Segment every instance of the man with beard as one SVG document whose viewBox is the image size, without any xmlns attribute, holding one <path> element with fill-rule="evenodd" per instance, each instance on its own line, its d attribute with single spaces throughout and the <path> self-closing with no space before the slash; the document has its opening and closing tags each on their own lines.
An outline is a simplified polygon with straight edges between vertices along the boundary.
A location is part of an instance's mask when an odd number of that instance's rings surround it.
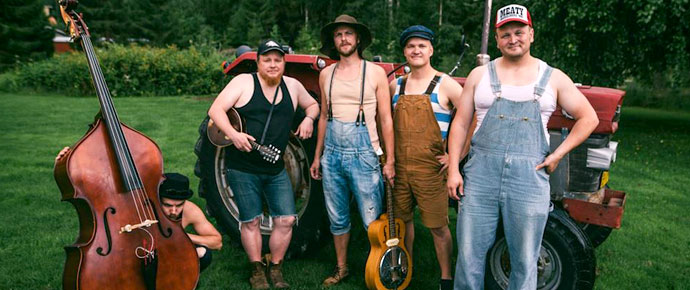
<svg viewBox="0 0 690 290">
<path fill-rule="evenodd" d="M 395 134 L 396 176 L 393 190 L 395 215 L 406 223 L 405 246 L 411 256 L 413 252 L 414 232 L 413 212 L 415 203 L 420 211 L 422 223 L 431 231 L 437 258 L 441 271 L 440 289 L 452 289 L 451 263 L 450 258 L 452 251 L 452 239 L 448 226 L 448 199 L 445 188 L 445 172 L 448 162 L 444 141 L 446 137 L 453 107 L 458 105 L 462 87 L 450 77 L 436 70 L 431 66 L 430 61 L 434 51 L 433 47 L 434 33 L 428 28 L 421 25 L 414 25 L 404 30 L 400 36 L 400 44 L 403 49 L 403 53 L 411 70 L 408 74 L 390 82 L 390 91 L 393 96 L 393 119 Z"/>
<path fill-rule="evenodd" d="M 219 95 L 211 106 L 208 113 L 210 117 L 220 130 L 232 140 L 233 146 L 227 147 L 227 181 L 234 194 L 234 199 L 239 211 L 241 242 L 248 256 L 252 272 L 250 283 L 253 289 L 268 289 L 269 286 L 261 258 L 262 237 L 259 226 L 260 218 L 263 214 L 262 197 L 266 200 L 269 212 L 273 221 L 273 229 L 269 238 L 270 258 L 269 275 L 275 288 L 288 288 L 281 271 L 281 265 L 292 236 L 292 228 L 296 221 L 296 214 L 293 190 L 282 159 L 274 163 L 264 160 L 257 151 L 252 151 L 250 140 L 265 145 L 272 145 L 284 153 L 289 137 L 295 110 L 299 107 L 305 110 L 306 116 L 295 131 L 295 135 L 303 139 L 309 138 L 313 130 L 313 123 L 320 113 L 317 102 L 296 79 L 283 75 L 285 68 L 284 51 L 281 45 L 272 40 L 266 40 L 259 46 L 257 54 L 257 73 L 239 75 L 234 77 Z M 226 112 L 233 107 L 245 119 L 246 133 L 236 131 L 229 122 Z"/>
<path fill-rule="evenodd" d="M 337 263 L 333 274 L 324 280 L 323 285 L 330 286 L 338 283 L 349 274 L 347 263 L 347 249 L 350 236 L 350 191 L 354 196 L 365 228 L 381 214 L 383 186 L 381 172 L 392 183 L 394 175 L 394 144 L 387 76 L 383 69 L 375 64 L 364 60 L 362 56 L 363 51 L 371 42 L 371 34 L 368 28 L 349 15 L 339 15 L 334 22 L 328 24 L 321 29 L 321 52 L 338 61 L 321 71 L 319 79 L 322 99 L 317 143 L 313 162 L 310 170 L 313 178 L 320 179 L 323 175 L 323 185 L 325 201 L 330 222 L 330 230 L 334 238 Z M 387 155 L 387 159 L 382 170 L 377 157 L 382 154 L 377 129 L 377 116 L 380 124 Z"/>
<path fill-rule="evenodd" d="M 598 124 L 597 116 L 593 108 L 567 75 L 530 55 L 530 47 L 534 39 L 531 16 L 525 7 L 512 4 L 499 9 L 496 15 L 496 43 L 503 56 L 484 66 L 475 68 L 468 76 L 455 119 L 451 126 L 449 141 L 450 160 L 447 188 L 450 198 L 459 199 L 458 192 L 463 200 L 457 219 L 457 232 L 458 254 L 455 277 L 455 289 L 483 289 L 486 254 L 494 242 L 499 216 L 502 223 L 510 256 L 510 273 L 508 289 L 537 289 L 537 266 L 543 234 L 549 212 L 550 195 L 549 174 L 555 170 L 562 157 L 586 139 Z M 547 122 L 558 104 L 577 120 L 568 136 L 553 152 L 549 153 Z M 469 159 L 464 168 L 464 183 L 458 168 L 460 153 L 473 113 L 476 109 L 477 127 L 472 138 Z"/>
<path fill-rule="evenodd" d="M 180 221 L 183 228 L 191 225 L 195 233 L 187 233 L 187 234 L 196 247 L 197 253 L 200 260 L 200 270 L 203 271 L 211 262 L 211 250 L 219 250 L 222 246 L 222 238 L 220 234 L 210 222 L 206 218 L 202 210 L 195 204 L 187 200 L 193 195 L 193 191 L 189 187 L 189 181 L 187 177 L 178 173 L 165 173 L 165 179 L 159 187 L 159 192 L 161 207 L 164 214 L 170 219 L 176 221 Z"/>
</svg>

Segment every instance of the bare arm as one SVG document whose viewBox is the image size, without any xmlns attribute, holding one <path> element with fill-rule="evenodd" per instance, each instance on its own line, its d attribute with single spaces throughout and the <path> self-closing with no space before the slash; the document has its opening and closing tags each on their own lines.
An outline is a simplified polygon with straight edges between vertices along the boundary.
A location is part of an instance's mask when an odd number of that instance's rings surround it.
<svg viewBox="0 0 690 290">
<path fill-rule="evenodd" d="M 383 174 L 388 180 L 389 184 L 393 184 L 393 180 L 395 175 L 395 171 L 394 166 L 395 162 L 394 145 L 393 124 L 391 110 L 391 99 L 390 88 L 384 69 L 378 66 L 374 66 L 373 73 L 375 74 L 376 86 L 377 110 L 379 121 L 381 125 L 381 129 L 383 140 L 385 146 L 386 162 L 383 167 Z"/>
<path fill-rule="evenodd" d="M 392 101 L 392 99 L 396 92 L 398 79 L 396 78 L 394 78 L 389 84 L 389 91 Z"/>
<path fill-rule="evenodd" d="M 317 118 L 319 114 L 319 107 L 317 102 L 311 96 L 301 83 L 295 79 L 291 78 L 293 83 L 294 91 L 296 92 L 297 104 L 299 107 L 305 110 L 305 117 L 300 124 L 297 129 L 295 133 L 299 138 L 304 139 L 310 138 L 312 135 L 314 122 Z"/>
<path fill-rule="evenodd" d="M 558 104 L 575 118 L 576 122 L 568 136 L 557 148 L 554 152 L 547 156 L 543 163 L 536 166 L 537 171 L 545 166 L 548 173 L 553 172 L 557 167 L 560 160 L 569 152 L 588 138 L 599 122 L 596 113 L 587 99 L 577 88 L 569 77 L 559 70 L 555 69 L 553 72 L 552 81 L 554 85 Z"/>
<path fill-rule="evenodd" d="M 451 124 L 448 138 L 449 146 L 449 162 L 447 186 L 449 197 L 459 201 L 458 192 L 462 195 L 464 191 L 463 186 L 463 181 L 460 172 L 459 165 L 462 151 L 466 141 L 471 124 L 474 108 L 474 93 L 476 85 L 480 80 L 485 67 L 478 67 L 473 70 L 468 77 L 458 103 L 454 104 L 457 110 L 456 114 Z"/>
<path fill-rule="evenodd" d="M 187 224 L 191 224 L 197 234 L 188 233 L 188 235 L 194 244 L 206 246 L 211 249 L 217 250 L 222 247 L 222 238 L 220 233 L 215 228 L 206 218 L 202 210 L 195 204 L 189 201 L 185 202 L 183 214 Z"/>
<path fill-rule="evenodd" d="M 449 79 L 441 82 L 441 86 L 439 92 L 439 98 L 443 97 L 445 99 L 444 104 L 447 108 L 457 108 L 460 104 L 460 99 L 463 89 L 461 85 L 456 81 L 449 77 Z M 449 156 L 447 152 L 441 155 L 435 157 L 440 162 L 442 166 L 440 172 L 446 170 L 449 164 Z M 464 148 L 462 149 L 460 160 L 466 154 Z"/>
<path fill-rule="evenodd" d="M 252 136 L 235 130 L 231 125 L 227 116 L 227 111 L 235 105 L 242 95 L 244 88 L 243 84 L 249 82 L 248 80 L 251 76 L 247 74 L 242 74 L 233 78 L 230 82 L 221 92 L 217 97 L 209 109 L 208 114 L 210 118 L 222 132 L 233 141 L 233 145 L 240 150 L 247 152 L 251 151 L 251 146 L 248 140 L 255 140 Z"/>
<path fill-rule="evenodd" d="M 472 120 L 470 126 L 467 131 L 465 142 L 462 148 L 462 150 L 460 156 L 460 160 L 461 160 L 467 156 L 469 152 L 471 144 L 471 140 L 477 124 L 476 114 L 473 114 Z"/>
<path fill-rule="evenodd" d="M 312 178 L 319 180 L 321 179 L 320 166 L 320 160 L 323 150 L 328 116 L 327 93 L 327 89 L 325 85 L 327 76 L 326 70 L 325 69 L 321 71 L 319 78 L 319 86 L 321 90 L 321 105 L 320 116 L 318 122 L 317 142 L 316 143 L 314 156 L 310 171 Z"/>
</svg>

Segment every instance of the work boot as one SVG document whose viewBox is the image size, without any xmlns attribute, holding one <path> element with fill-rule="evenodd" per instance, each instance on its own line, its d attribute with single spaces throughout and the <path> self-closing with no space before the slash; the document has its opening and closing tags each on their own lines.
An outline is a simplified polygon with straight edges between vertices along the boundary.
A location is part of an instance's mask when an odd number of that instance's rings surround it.
<svg viewBox="0 0 690 290">
<path fill-rule="evenodd" d="M 283 275 L 281 270 L 282 262 L 281 260 L 278 264 L 273 264 L 275 263 L 270 262 L 269 271 L 269 276 L 274 287 L 278 289 L 286 289 L 290 287 L 288 283 L 284 281 Z"/>
<path fill-rule="evenodd" d="M 451 279 L 441 279 L 439 285 L 439 289 L 442 290 L 452 290 L 454 285 L 453 284 L 453 280 Z"/>
<path fill-rule="evenodd" d="M 324 280 L 322 284 L 324 287 L 328 287 L 339 283 L 343 280 L 349 275 L 349 271 L 347 265 L 343 265 L 345 266 L 336 266 L 332 275 L 328 277 Z"/>
<path fill-rule="evenodd" d="M 263 263 L 259 261 L 251 262 L 250 261 L 252 272 L 249 282 L 250 281 L 252 289 L 269 289 L 269 284 L 267 280 L 265 271 L 266 267 Z"/>
</svg>

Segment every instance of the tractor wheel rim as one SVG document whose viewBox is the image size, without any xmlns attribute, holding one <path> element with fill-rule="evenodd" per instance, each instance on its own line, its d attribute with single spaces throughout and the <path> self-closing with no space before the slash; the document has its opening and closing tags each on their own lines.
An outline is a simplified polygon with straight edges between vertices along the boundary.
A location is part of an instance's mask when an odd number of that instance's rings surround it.
<svg viewBox="0 0 690 290">
<path fill-rule="evenodd" d="M 554 247 L 547 241 L 543 239 L 537 264 L 538 277 L 537 278 L 537 289 L 554 289 L 560 284 L 561 278 L 562 264 L 561 259 Z M 501 238 L 491 250 L 489 253 L 489 268 L 494 279 L 502 289 L 507 289 L 508 285 L 510 270 L 510 259 L 507 244 L 505 238 Z"/>
<path fill-rule="evenodd" d="M 309 176 L 309 162 L 303 144 L 295 137 L 291 136 L 283 156 L 285 162 L 285 166 L 292 185 L 295 201 L 296 212 L 298 216 L 298 220 L 304 213 L 308 205 L 310 197 L 311 178 Z M 215 156 L 215 179 L 217 188 L 224 205 L 227 210 L 239 224 L 240 217 L 238 207 L 234 200 L 234 194 L 227 181 L 226 174 L 226 162 L 224 148 L 217 148 Z M 260 228 L 262 235 L 266 235 L 270 234 L 273 228 L 273 222 L 268 212 L 268 209 L 264 206 L 263 214 L 260 218 Z"/>
</svg>

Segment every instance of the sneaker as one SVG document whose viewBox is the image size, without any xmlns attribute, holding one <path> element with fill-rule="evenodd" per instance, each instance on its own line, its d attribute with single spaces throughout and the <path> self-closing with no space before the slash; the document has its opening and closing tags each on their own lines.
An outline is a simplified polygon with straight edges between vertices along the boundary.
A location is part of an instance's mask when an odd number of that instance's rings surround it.
<svg viewBox="0 0 690 290">
<path fill-rule="evenodd" d="M 252 273 L 250 279 L 249 279 L 252 289 L 269 289 L 269 284 L 267 280 L 265 271 L 266 265 L 259 261 L 251 262 Z"/>
<path fill-rule="evenodd" d="M 343 280 L 349 275 L 349 271 L 347 265 L 343 265 L 345 266 L 336 266 L 332 275 L 328 277 L 324 280 L 322 285 L 326 287 L 328 287 L 339 283 Z"/>
<path fill-rule="evenodd" d="M 274 287 L 278 289 L 286 289 L 290 287 L 290 285 L 284 280 L 281 269 L 282 264 L 282 260 L 278 264 L 274 264 L 271 262 L 269 262 L 269 276 Z"/>
</svg>

